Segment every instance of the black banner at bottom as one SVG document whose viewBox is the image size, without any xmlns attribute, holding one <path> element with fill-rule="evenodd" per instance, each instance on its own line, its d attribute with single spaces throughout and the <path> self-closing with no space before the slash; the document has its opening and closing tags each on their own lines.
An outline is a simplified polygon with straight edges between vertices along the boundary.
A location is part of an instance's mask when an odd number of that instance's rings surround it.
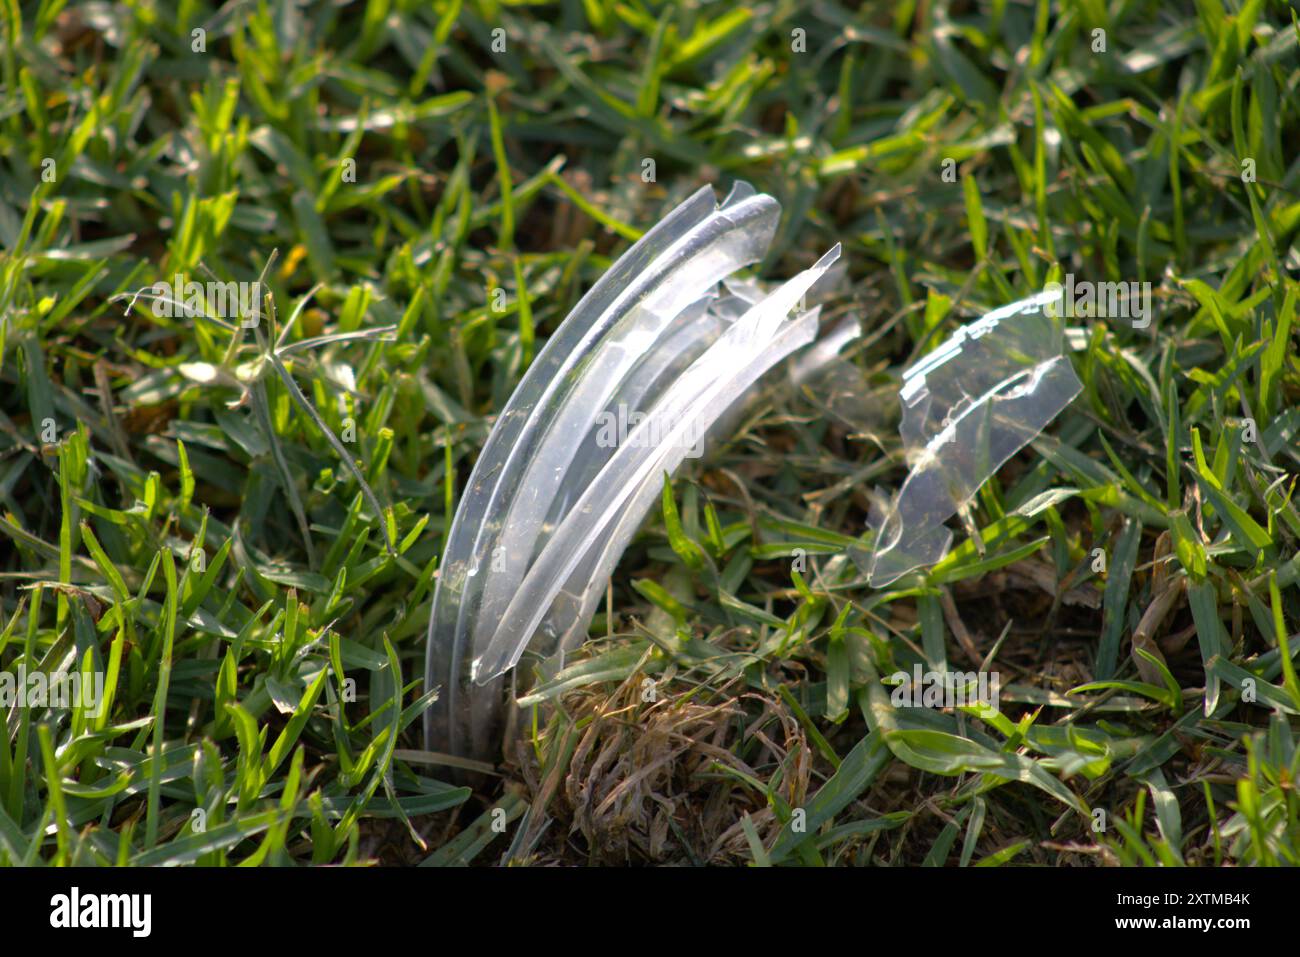
<svg viewBox="0 0 1300 957">
<path fill-rule="evenodd" d="M 573 934 L 573 943 L 622 937 L 647 921 L 672 936 L 698 928 L 713 936 L 728 926 L 763 934 L 788 932 L 805 943 L 844 923 L 913 928 L 922 935 L 937 932 L 936 921 L 953 933 L 984 934 L 1040 930 L 1057 936 L 1111 931 L 1118 934 L 1288 932 L 1294 923 L 1295 874 L 1282 870 L 1228 869 L 1199 870 L 1075 869 L 722 870 L 718 869 L 464 869 L 460 870 L 349 868 L 230 870 L 185 868 L 96 870 L 42 869 L 0 871 L 0 893 L 9 933 L 109 941 L 116 946 L 240 943 L 258 946 L 320 939 L 333 946 L 445 939 L 464 945 L 486 930 L 498 946 L 503 936 Z"/>
</svg>

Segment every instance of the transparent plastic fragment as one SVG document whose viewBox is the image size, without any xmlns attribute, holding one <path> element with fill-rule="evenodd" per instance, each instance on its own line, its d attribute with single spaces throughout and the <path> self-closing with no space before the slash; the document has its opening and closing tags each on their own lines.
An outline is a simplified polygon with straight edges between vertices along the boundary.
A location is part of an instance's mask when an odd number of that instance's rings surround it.
<svg viewBox="0 0 1300 957">
<path fill-rule="evenodd" d="M 905 371 L 900 396 L 902 411 L 900 433 L 911 470 L 893 501 L 873 511 L 872 524 L 878 529 L 874 548 L 865 561 L 871 586 L 884 587 L 910 571 L 937 563 L 949 549 L 953 534 L 943 523 L 966 507 L 981 485 L 1015 453 L 1026 445 L 1080 393 L 1082 386 L 1063 350 L 1063 329 L 1044 307 L 1060 297 L 1060 292 L 1048 292 L 1001 308 L 957 330 L 947 341 Z"/>
<path fill-rule="evenodd" d="M 479 758 L 489 757 L 499 731 L 504 696 L 502 673 L 530 643 L 552 650 L 584 634 L 596 604 L 591 595 L 613 564 L 642 519 L 622 510 L 601 516 L 603 538 L 587 538 L 568 579 L 543 583 L 537 567 L 551 568 L 558 548 L 570 547 L 569 519 L 595 487 L 607 495 L 609 468 L 617 455 L 624 471 L 632 458 L 648 464 L 615 498 L 638 501 L 650 483 L 640 474 L 675 468 L 686 455 L 698 454 L 699 442 L 681 445 L 736 400 L 764 369 L 815 335 L 815 313 L 780 327 L 771 307 L 760 312 L 766 323 L 750 316 L 749 300 L 718 285 L 738 270 L 761 259 L 773 239 L 780 211 L 775 200 L 740 182 L 719 207 L 707 186 L 667 215 L 601 277 L 548 341 L 501 412 L 475 465 L 452 522 L 436 588 L 427 641 L 426 687 L 439 689 L 439 697 L 425 717 L 426 745 L 434 750 Z M 530 615 L 536 638 L 522 627 L 519 594 L 550 596 Z M 708 410 L 682 407 L 682 381 L 688 381 Z M 698 364 L 711 354 L 712 381 L 701 390 Z M 725 336 L 732 350 L 724 364 L 715 348 Z M 752 336 L 732 331 L 743 318 Z M 738 280 L 746 295 L 762 292 Z M 471 661 L 477 662 L 477 684 L 471 678 Z M 667 450 L 661 430 L 672 430 Z M 481 663 L 490 648 L 492 668 Z"/>
</svg>

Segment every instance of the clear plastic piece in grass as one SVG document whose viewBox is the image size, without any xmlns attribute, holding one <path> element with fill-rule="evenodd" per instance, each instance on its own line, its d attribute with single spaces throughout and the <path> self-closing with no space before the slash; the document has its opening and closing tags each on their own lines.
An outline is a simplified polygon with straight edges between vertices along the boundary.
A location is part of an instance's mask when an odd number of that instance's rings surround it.
<svg viewBox="0 0 1300 957">
<path fill-rule="evenodd" d="M 1047 292 L 996 310 L 957 330 L 947 341 L 905 371 L 900 396 L 902 411 L 900 433 L 911 470 L 893 501 L 872 515 L 877 534 L 872 552 L 864 558 L 871 586 L 884 587 L 911 571 L 936 564 L 948 551 L 953 535 L 944 523 L 965 508 L 984 482 L 1015 453 L 1026 445 L 1080 393 L 1082 386 L 1063 350 L 1063 328 L 1046 307 L 1060 297 L 1060 292 Z"/>
<path fill-rule="evenodd" d="M 762 258 L 773 239 L 780 211 L 776 201 L 741 182 L 719 207 L 708 187 L 691 196 L 635 244 L 586 294 L 543 348 L 502 411 L 476 463 L 451 525 L 437 583 L 428 636 L 425 684 L 441 694 L 426 716 L 426 741 L 430 749 L 478 758 L 489 757 L 500 729 L 505 673 L 526 651 L 543 657 L 582 641 L 610 570 L 646 513 L 663 474 L 698 452 L 708 427 L 772 365 L 814 336 L 816 313 L 781 322 L 826 268 L 821 264 L 756 304 L 719 283 Z"/>
</svg>

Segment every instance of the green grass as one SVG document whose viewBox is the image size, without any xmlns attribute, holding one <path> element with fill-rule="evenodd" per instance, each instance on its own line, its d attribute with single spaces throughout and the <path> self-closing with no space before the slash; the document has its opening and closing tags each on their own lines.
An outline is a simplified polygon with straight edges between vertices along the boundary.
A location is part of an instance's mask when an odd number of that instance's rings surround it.
<svg viewBox="0 0 1300 957">
<path fill-rule="evenodd" d="M 1300 689 L 1293 661 L 1300 618 L 1300 366 L 1296 363 L 1300 206 L 1300 28 L 1281 2 L 821 4 L 389 2 L 245 4 L 219 16 L 209 3 L 73 6 L 5 0 L 0 149 L 0 666 L 106 677 L 104 710 L 0 708 L 0 864 L 704 861 L 809 864 L 1300 864 Z M 776 393 L 753 409 L 715 459 L 678 479 L 614 576 L 611 605 L 568 670 L 531 688 L 502 774 L 465 787 L 419 741 L 423 639 L 444 534 L 475 455 L 521 372 L 583 292 L 633 239 L 699 184 L 740 178 L 781 199 L 786 216 L 760 276 L 788 277 L 840 239 L 851 277 L 827 312 L 863 321 L 862 391 L 879 398 L 864 434 L 846 434 L 813 400 Z M 898 484 L 905 471 L 894 423 L 896 372 L 965 320 L 1064 277 L 1153 283 L 1152 325 L 1084 318 L 1080 399 L 980 491 L 971 516 L 984 548 L 965 534 L 935 569 L 873 592 L 849 555 L 865 529 L 867 488 Z M 1002 674 L 1001 709 L 896 709 L 881 678 L 917 663 Z M 175 277 L 266 282 L 260 321 L 157 315 L 139 289 Z"/>
</svg>

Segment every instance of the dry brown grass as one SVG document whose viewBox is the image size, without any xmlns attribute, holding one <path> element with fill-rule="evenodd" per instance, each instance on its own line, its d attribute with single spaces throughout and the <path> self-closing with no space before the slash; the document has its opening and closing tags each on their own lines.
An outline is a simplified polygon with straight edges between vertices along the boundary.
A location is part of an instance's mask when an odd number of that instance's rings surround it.
<svg viewBox="0 0 1300 957">
<path fill-rule="evenodd" d="M 612 691 L 594 687 L 563 698 L 563 725 L 578 735 L 571 758 L 559 772 L 543 774 L 529 746 L 520 744 L 518 770 L 534 807 L 534 823 L 542 819 L 541 811 L 553 818 L 550 843 L 539 850 L 538 863 L 657 864 L 738 864 L 751 859 L 740 822 L 747 813 L 767 843 L 781 826 L 772 809 L 724 769 L 764 782 L 779 771 L 782 796 L 794 806 L 804 801 L 813 775 L 813 756 L 801 725 L 778 697 L 749 691 L 737 694 L 737 680 L 717 689 L 693 688 L 682 682 L 649 679 L 638 671 Z"/>
</svg>

